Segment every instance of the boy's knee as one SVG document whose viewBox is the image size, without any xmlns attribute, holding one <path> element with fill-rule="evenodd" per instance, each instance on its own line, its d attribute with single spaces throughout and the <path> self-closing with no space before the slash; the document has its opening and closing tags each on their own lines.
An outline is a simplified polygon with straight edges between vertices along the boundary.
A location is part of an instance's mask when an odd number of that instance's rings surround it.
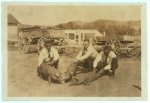
<svg viewBox="0 0 150 103">
<path fill-rule="evenodd" d="M 104 68 L 105 66 L 106 65 L 102 62 L 99 62 L 97 65 L 97 69 L 100 70 Z"/>
</svg>

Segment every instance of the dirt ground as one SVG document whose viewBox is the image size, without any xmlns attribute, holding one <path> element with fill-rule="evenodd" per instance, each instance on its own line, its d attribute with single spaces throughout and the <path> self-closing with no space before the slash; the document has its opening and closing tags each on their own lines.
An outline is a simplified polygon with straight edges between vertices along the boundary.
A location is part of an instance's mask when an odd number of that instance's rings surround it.
<svg viewBox="0 0 150 103">
<path fill-rule="evenodd" d="M 8 53 L 8 96 L 11 97 L 56 97 L 54 96 L 61 97 L 137 97 L 141 96 L 141 91 L 134 87 L 133 85 L 136 85 L 141 86 L 141 65 L 140 60 L 135 59 L 131 58 L 120 58 L 119 61 L 119 66 L 116 72 L 116 75 L 114 79 L 110 79 L 110 78 L 106 76 L 102 77 L 88 85 L 69 86 L 68 83 L 62 84 L 55 84 L 49 85 L 47 81 L 44 81 L 40 79 L 37 75 L 36 71 L 38 63 L 38 55 L 37 53 L 25 54 L 21 54 L 16 50 L 10 50 L 9 48 Z M 71 63 L 74 57 L 61 56 L 60 59 L 60 64 L 59 69 L 60 67 L 60 72 L 64 72 L 69 64 Z"/>
</svg>

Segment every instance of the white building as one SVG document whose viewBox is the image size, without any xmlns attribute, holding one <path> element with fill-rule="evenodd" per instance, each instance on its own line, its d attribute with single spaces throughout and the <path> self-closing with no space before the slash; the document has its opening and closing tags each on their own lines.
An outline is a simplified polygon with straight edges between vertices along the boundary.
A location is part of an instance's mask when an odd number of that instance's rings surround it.
<svg viewBox="0 0 150 103">
<path fill-rule="evenodd" d="M 64 30 L 66 38 L 68 39 L 70 45 L 71 44 L 77 45 L 82 44 L 84 39 L 90 39 L 90 40 L 95 36 L 103 36 L 103 34 L 102 34 L 96 30 L 91 29 L 93 30 L 85 29 L 87 30 L 82 29 L 84 30 L 79 29 L 77 30 Z"/>
</svg>

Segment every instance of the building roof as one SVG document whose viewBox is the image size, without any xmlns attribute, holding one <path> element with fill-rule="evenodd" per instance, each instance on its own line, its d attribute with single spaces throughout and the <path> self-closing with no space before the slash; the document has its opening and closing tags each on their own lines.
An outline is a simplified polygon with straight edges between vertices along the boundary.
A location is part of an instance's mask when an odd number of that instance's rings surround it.
<svg viewBox="0 0 150 103">
<path fill-rule="evenodd" d="M 65 33 L 64 30 L 57 30 L 49 29 L 47 30 L 49 34 L 53 37 L 65 37 Z"/>
<path fill-rule="evenodd" d="M 13 15 L 9 13 L 7 16 L 7 20 L 9 21 L 7 21 L 9 25 L 16 25 L 21 23 L 13 16 Z"/>
<path fill-rule="evenodd" d="M 98 31 L 94 29 L 74 29 L 76 30 L 72 29 L 65 29 L 65 31 L 64 29 L 65 33 L 86 33 L 84 34 L 89 33 L 94 33 L 96 37 L 97 36 L 102 36 L 103 34 Z"/>
</svg>

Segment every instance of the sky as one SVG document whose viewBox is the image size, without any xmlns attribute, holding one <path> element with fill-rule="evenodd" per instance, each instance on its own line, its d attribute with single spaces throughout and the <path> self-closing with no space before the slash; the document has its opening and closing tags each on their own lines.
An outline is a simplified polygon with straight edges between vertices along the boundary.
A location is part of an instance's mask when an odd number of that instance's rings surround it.
<svg viewBox="0 0 150 103">
<path fill-rule="evenodd" d="M 41 5 L 39 4 L 35 5 L 31 4 L 25 5 L 21 4 L 19 5 L 14 4 L 12 5 L 8 5 L 7 8 L 7 12 L 10 13 L 15 16 L 17 20 L 24 24 L 39 25 L 56 25 L 62 23 L 66 23 L 70 21 L 81 21 L 88 22 L 100 19 L 113 20 L 126 21 L 137 20 L 141 20 L 141 6 L 137 4 L 135 5 L 99 5 L 101 4 L 95 5 L 97 4 L 87 5 L 79 4 L 77 5 L 73 4 L 61 5 Z"/>
</svg>

